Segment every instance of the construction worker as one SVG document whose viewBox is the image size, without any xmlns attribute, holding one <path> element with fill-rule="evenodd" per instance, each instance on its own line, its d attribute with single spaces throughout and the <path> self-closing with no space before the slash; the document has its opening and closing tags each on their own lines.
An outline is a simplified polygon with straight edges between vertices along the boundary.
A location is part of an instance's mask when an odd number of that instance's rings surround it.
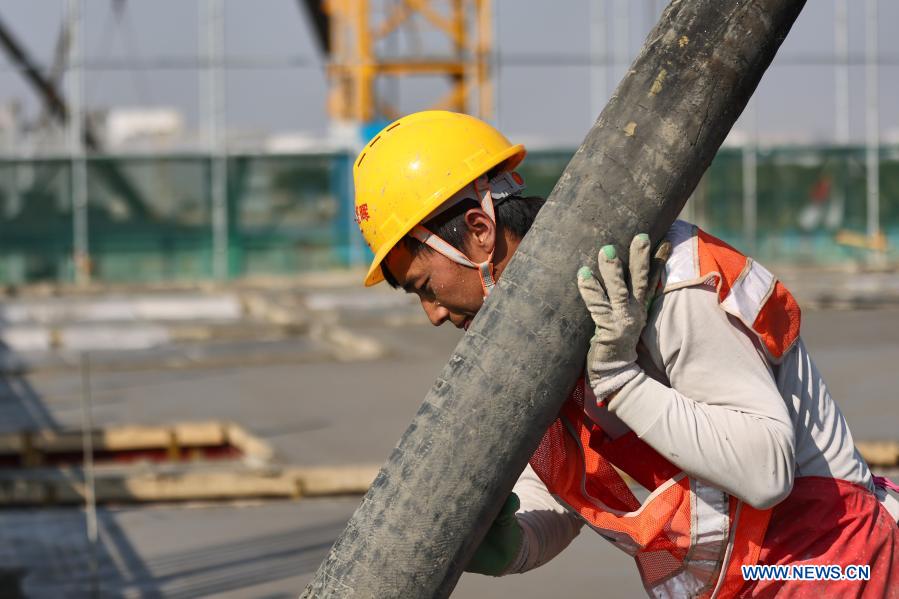
<svg viewBox="0 0 899 599">
<path fill-rule="evenodd" d="M 661 597 L 717 597 L 822 594 L 826 596 L 899 597 L 899 501 L 886 491 L 889 482 L 873 476 L 855 448 L 847 425 L 800 338 L 800 309 L 789 292 L 766 268 L 692 225 L 677 220 L 654 255 L 646 234 L 633 238 L 626 277 L 616 247 L 602 246 L 595 265 L 571 264 L 571 274 L 596 325 L 583 376 L 560 411 L 467 569 L 496 576 L 526 571 L 545 563 L 565 548 L 585 524 L 634 557 L 647 593 Z M 357 222 L 374 256 L 364 284 L 388 283 L 418 296 L 431 324 L 467 328 L 483 305 L 544 202 L 524 195 L 524 181 L 514 171 L 526 152 L 483 121 L 461 114 L 430 110 L 402 118 L 385 128 L 366 145 L 354 165 Z M 651 492 L 642 503 L 636 499 L 616 468 Z M 743 566 L 800 566 L 797 570 L 771 570 L 756 576 Z M 837 575 L 863 580 L 796 580 Z"/>
</svg>

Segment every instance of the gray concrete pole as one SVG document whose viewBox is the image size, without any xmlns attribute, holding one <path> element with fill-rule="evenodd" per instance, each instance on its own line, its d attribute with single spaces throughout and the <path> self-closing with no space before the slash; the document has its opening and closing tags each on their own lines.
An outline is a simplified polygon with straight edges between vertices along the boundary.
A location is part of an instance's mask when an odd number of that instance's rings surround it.
<svg viewBox="0 0 899 599">
<path fill-rule="evenodd" d="M 82 440 L 85 512 L 86 529 L 89 547 L 90 595 L 93 599 L 100 597 L 100 583 L 98 561 L 99 528 L 96 504 L 96 483 L 94 463 L 92 399 L 90 372 L 90 356 L 88 352 L 83 352 L 80 357 L 81 377 L 81 386 Z"/>
<path fill-rule="evenodd" d="M 754 253 L 756 249 L 757 237 L 757 168 L 758 146 L 758 100 L 751 100 L 743 114 L 746 121 L 746 137 L 742 150 L 742 178 L 743 200 L 743 233 L 746 253 Z"/>
<path fill-rule="evenodd" d="M 880 230 L 879 203 L 879 144 L 878 57 L 878 0 L 867 0 L 866 7 L 865 95 L 866 101 L 865 117 L 866 129 L 866 144 L 867 232 L 870 244 L 875 247 Z M 877 260 L 878 250 L 874 249 L 871 255 L 873 260 Z"/>
<path fill-rule="evenodd" d="M 491 106 L 492 122 L 498 128 L 502 129 L 502 114 L 501 97 L 502 91 L 501 78 L 502 68 L 501 61 L 500 44 L 502 29 L 502 16 L 500 6 L 502 0 L 491 0 L 491 25 L 492 29 L 491 33 L 492 41 L 491 54 L 490 58 L 491 62 L 490 71 L 492 91 L 492 97 L 493 105 Z"/>
<path fill-rule="evenodd" d="M 849 91 L 848 55 L 848 13 L 847 0 L 835 0 L 834 39 L 835 114 L 835 139 L 838 145 L 848 145 L 850 134 Z"/>
<path fill-rule="evenodd" d="M 85 117 L 84 96 L 83 43 L 83 7 L 82 0 L 68 0 L 66 4 L 66 18 L 69 24 L 70 48 L 67 83 L 70 117 L 67 124 L 67 143 L 70 158 L 73 238 L 73 261 L 74 277 L 77 284 L 84 285 L 90 282 L 90 271 L 88 225 L 88 206 L 87 169 L 84 142 L 84 121 Z"/>
<path fill-rule="evenodd" d="M 609 242 L 626 249 L 635 233 L 647 231 L 655 242 L 664 236 L 735 122 L 802 8 L 804 0 L 679 0 L 670 4 L 611 99 L 566 168 L 529 232 L 411 423 L 302 597 L 403 599 L 448 597 L 518 476 L 581 373 L 594 326 L 577 291 L 576 272 L 580 266 L 595 263 L 598 247 Z"/>
<path fill-rule="evenodd" d="M 625 68 L 629 63 L 629 59 L 631 55 L 630 46 L 630 20 L 631 0 L 613 0 L 613 14 L 612 19 L 613 27 L 611 36 L 611 41 L 613 45 L 614 59 L 613 76 L 617 78 L 620 70 Z"/>
<path fill-rule="evenodd" d="M 607 33 L 606 6 L 606 0 L 589 0 L 589 29 L 590 73 L 590 119 L 594 115 L 596 110 L 600 110 L 607 99 L 607 62 L 608 58 L 605 53 Z"/>
<path fill-rule="evenodd" d="M 218 279 L 226 279 L 229 274 L 228 256 L 229 236 L 227 197 L 227 162 L 224 69 L 224 7 L 223 0 L 205 0 L 200 22 L 204 30 L 206 62 L 205 77 L 205 134 L 210 161 L 212 248 L 212 263 L 214 276 Z"/>
</svg>

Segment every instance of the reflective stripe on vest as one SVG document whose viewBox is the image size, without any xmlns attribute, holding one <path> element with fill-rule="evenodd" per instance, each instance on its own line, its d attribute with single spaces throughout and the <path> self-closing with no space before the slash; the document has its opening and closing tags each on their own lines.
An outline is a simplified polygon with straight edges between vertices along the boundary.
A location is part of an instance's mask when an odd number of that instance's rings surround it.
<svg viewBox="0 0 899 599">
<path fill-rule="evenodd" d="M 776 363 L 792 348 L 799 336 L 801 314 L 798 304 L 790 293 L 764 266 L 740 253 L 726 243 L 683 221 L 676 221 L 666 236 L 672 244 L 671 256 L 666 264 L 663 292 L 704 283 L 712 283 L 716 286 L 720 306 L 728 313 L 736 317 L 758 336 L 772 361 Z"/>
<path fill-rule="evenodd" d="M 616 439 L 609 438 L 584 412 L 584 401 L 596 401 L 584 379 L 580 380 L 554 423 L 548 428 L 530 464 L 552 494 L 572 511 L 578 514 L 595 530 L 634 558 L 647 592 L 653 597 L 733 597 L 744 584 L 740 566 L 756 564 L 772 511 L 755 509 L 723 491 L 687 476 L 631 432 Z M 719 240 L 682 221 L 675 222 L 667 236 L 674 246 L 667 264 L 662 292 L 710 282 L 716 286 L 720 307 L 740 320 L 758 336 L 773 362 L 779 360 L 792 347 L 799 335 L 800 313 L 795 300 L 767 269 Z M 614 467 L 618 467 L 652 492 L 641 505 Z"/>
</svg>

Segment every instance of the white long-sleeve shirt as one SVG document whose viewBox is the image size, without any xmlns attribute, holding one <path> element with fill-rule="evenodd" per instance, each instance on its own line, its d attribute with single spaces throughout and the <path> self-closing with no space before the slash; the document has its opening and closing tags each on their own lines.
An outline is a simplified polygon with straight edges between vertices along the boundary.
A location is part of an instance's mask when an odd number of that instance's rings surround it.
<svg viewBox="0 0 899 599">
<path fill-rule="evenodd" d="M 696 286 L 675 290 L 661 296 L 652 307 L 641 340 L 638 362 L 644 371 L 618 391 L 606 408 L 585 407 L 586 414 L 614 438 L 631 430 L 685 473 L 722 489 L 757 508 L 773 507 L 791 493 L 794 477 L 813 476 L 831 477 L 853 482 L 874 490 L 870 470 L 855 448 L 848 426 L 800 339 L 778 364 L 770 363 L 757 337 L 736 319 L 720 309 L 714 287 Z M 525 534 L 521 553 L 508 572 L 522 572 L 546 562 L 564 549 L 579 532 L 583 521 L 555 501 L 530 467 L 526 468 L 514 489 L 522 503 L 517 516 Z M 895 498 L 878 494 L 894 518 L 899 517 L 899 503 Z"/>
</svg>

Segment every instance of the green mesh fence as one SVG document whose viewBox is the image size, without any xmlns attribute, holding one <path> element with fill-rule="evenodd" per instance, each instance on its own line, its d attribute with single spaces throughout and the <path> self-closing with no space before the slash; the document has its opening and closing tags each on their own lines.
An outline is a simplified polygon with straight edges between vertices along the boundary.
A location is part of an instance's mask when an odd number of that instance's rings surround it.
<svg viewBox="0 0 899 599">
<path fill-rule="evenodd" d="M 72 219 L 70 193 L 70 174 L 68 162 L 61 160 L 45 161 L 21 162 L 7 161 L 0 163 L 0 250 L 0 280 L 14 283 L 38 280 L 71 280 Z"/>
<path fill-rule="evenodd" d="M 227 162 L 227 228 L 214 231 L 210 158 L 204 156 L 100 157 L 88 159 L 88 229 L 91 276 L 99 281 L 170 281 L 213 278 L 213 236 L 226 237 L 228 275 L 287 274 L 365 263 L 369 255 L 352 221 L 351 156 L 343 154 L 266 156 L 230 156 Z M 865 149 L 861 148 L 783 148 L 759 150 L 756 156 L 756 226 L 753 232 L 744 223 L 744 155 L 741 149 L 722 148 L 688 205 L 684 216 L 740 248 L 771 262 L 830 264 L 864 259 L 868 254 Z M 0 160 L 0 282 L 73 281 L 73 224 L 70 161 L 61 158 L 40 160 Z M 899 257 L 899 148 L 883 148 L 880 155 L 880 222 L 890 262 Z M 545 196 L 551 191 L 573 151 L 532 151 L 520 169 L 531 194 Z"/>
<path fill-rule="evenodd" d="M 815 148 L 789 147 L 759 150 L 756 155 L 755 229 L 747 230 L 744 215 L 744 151 L 738 148 L 721 149 L 685 208 L 683 216 L 744 251 L 750 252 L 761 260 L 822 265 L 865 260 L 873 247 L 880 248 L 880 244 L 872 244 L 867 235 L 867 198 L 865 148 Z M 880 173 L 879 222 L 886 246 L 885 255 L 890 262 L 899 262 L 899 148 L 882 148 L 880 152 Z M 528 184 L 529 193 L 547 195 L 570 157 L 572 152 L 531 152 L 520 170 Z"/>
<path fill-rule="evenodd" d="M 298 156 L 238 157 L 229 162 L 229 207 L 231 227 L 229 232 L 230 268 L 231 275 L 249 275 L 259 273 L 286 273 L 311 270 L 320 270 L 348 264 L 350 260 L 349 237 L 356 229 L 351 219 L 350 172 L 351 157 L 326 155 Z"/>
<path fill-rule="evenodd" d="M 92 158 L 88 161 L 88 230 L 91 277 L 103 281 L 153 281 L 210 279 L 213 275 L 213 242 L 211 166 L 209 158 L 192 156 Z M 304 155 L 300 156 L 234 156 L 227 162 L 227 255 L 229 275 L 278 274 L 330 268 L 350 263 L 358 251 L 358 240 L 351 238 L 349 156 Z M 71 194 L 71 163 L 66 159 L 35 161 L 0 161 L 0 282 L 18 283 L 42 280 L 69 281 L 73 279 L 73 222 Z"/>
<path fill-rule="evenodd" d="M 116 281 L 149 281 L 205 278 L 211 276 L 211 213 L 209 195 L 209 165 L 207 160 L 190 157 L 167 157 L 163 158 L 115 159 L 107 158 L 92 160 L 88 163 L 88 243 L 92 275 L 99 280 Z M 113 183 L 116 172 L 129 183 L 124 190 Z"/>
</svg>

